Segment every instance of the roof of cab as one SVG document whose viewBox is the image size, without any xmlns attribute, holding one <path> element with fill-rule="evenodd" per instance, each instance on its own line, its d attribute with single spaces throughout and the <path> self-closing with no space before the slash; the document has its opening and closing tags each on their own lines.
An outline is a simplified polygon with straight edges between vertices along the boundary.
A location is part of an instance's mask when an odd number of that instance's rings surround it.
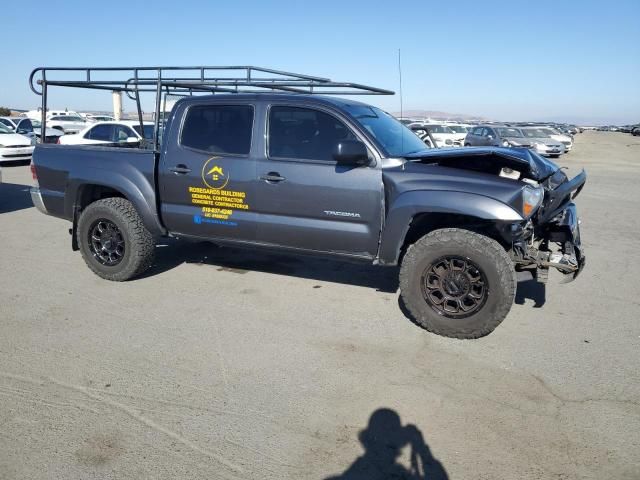
<svg viewBox="0 0 640 480">
<path fill-rule="evenodd" d="M 295 94 L 263 93 L 251 94 L 237 93 L 239 94 L 224 94 L 204 95 L 187 97 L 180 99 L 177 103 L 195 104 L 213 101 L 217 102 L 232 101 L 263 102 L 270 103 L 275 101 L 296 102 L 323 104 L 340 108 L 350 105 L 370 106 L 368 104 L 347 98 L 319 95 Z"/>
</svg>

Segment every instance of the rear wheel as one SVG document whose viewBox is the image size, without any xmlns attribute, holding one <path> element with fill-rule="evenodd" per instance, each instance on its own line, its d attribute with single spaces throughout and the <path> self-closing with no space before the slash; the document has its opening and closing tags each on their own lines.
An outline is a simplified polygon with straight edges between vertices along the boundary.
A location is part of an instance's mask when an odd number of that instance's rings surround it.
<svg viewBox="0 0 640 480">
<path fill-rule="evenodd" d="M 400 272 L 401 297 L 415 321 L 429 331 L 443 336 L 459 338 L 477 338 L 486 335 L 495 329 L 507 315 L 513 303 L 516 289 L 516 274 L 511 260 L 502 246 L 491 238 L 466 230 L 452 228 L 433 231 L 411 245 L 403 259 Z"/>
<path fill-rule="evenodd" d="M 131 203 L 123 198 L 107 198 L 91 203 L 82 213 L 78 222 L 77 239 L 84 261 L 94 273 L 103 278 L 114 281 L 122 281 L 130 279 L 141 274 L 151 266 L 153 262 L 155 244 L 153 237 L 143 224 L 137 212 Z"/>
</svg>

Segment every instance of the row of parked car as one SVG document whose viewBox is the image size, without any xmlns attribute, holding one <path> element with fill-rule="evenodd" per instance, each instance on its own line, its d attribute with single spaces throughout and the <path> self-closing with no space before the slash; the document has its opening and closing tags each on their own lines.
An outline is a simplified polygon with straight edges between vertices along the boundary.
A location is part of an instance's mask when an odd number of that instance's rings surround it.
<svg viewBox="0 0 640 480">
<path fill-rule="evenodd" d="M 635 136 L 640 136 L 640 124 L 635 124 L 637 125 L 627 125 L 615 128 L 617 129 L 615 130 L 611 130 L 611 128 L 608 128 L 607 132 L 608 131 L 619 131 L 623 133 L 629 133 Z M 604 126 L 603 129 L 605 128 Z"/>
<path fill-rule="evenodd" d="M 41 122 L 28 116 L 14 117 L 0 117 L 0 162 L 30 161 L 36 143 L 77 144 L 114 144 L 124 146 L 138 146 L 143 139 L 151 139 L 153 135 L 153 122 L 143 122 L 142 130 L 139 122 L 130 120 L 116 121 L 112 117 L 104 115 L 82 115 L 75 112 L 55 112 L 48 112 L 46 131 L 43 138 Z"/>
<path fill-rule="evenodd" d="M 504 147 L 519 147 L 532 149 L 543 156 L 557 157 L 570 151 L 573 147 L 573 135 L 580 132 L 581 129 L 568 127 L 563 128 L 553 125 L 523 124 L 499 124 L 491 123 L 475 125 L 427 122 L 410 122 L 407 126 L 429 146 L 441 148 L 446 147 L 493 146 Z"/>
</svg>

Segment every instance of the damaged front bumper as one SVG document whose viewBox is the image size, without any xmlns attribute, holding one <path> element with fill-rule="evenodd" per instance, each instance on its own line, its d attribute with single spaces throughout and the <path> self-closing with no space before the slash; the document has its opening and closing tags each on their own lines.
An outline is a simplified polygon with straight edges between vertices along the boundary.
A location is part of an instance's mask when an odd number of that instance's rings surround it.
<svg viewBox="0 0 640 480">
<path fill-rule="evenodd" d="M 580 222 L 575 204 L 573 200 L 580 192 L 586 181 L 586 175 L 584 171 L 571 180 L 554 185 L 547 184 L 545 190 L 545 202 L 532 220 L 520 225 L 514 225 L 514 233 L 512 247 L 512 258 L 518 270 L 530 270 L 539 281 L 546 282 L 549 269 L 553 268 L 560 272 L 563 276 L 561 283 L 571 282 L 580 274 L 584 267 L 586 261 L 580 237 Z"/>
</svg>

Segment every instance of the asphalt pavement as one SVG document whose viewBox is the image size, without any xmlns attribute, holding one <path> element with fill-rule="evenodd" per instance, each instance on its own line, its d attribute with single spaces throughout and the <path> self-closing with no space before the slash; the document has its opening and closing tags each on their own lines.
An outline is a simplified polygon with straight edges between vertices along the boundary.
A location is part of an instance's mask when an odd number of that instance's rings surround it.
<svg viewBox="0 0 640 480">
<path fill-rule="evenodd" d="M 157 264 L 142 278 L 122 284 L 97 278 L 70 247 L 69 223 L 38 213 L 27 195 L 31 179 L 27 166 L 3 167 L 0 200 L 0 479 L 162 479 L 191 478 L 266 479 L 389 478 L 426 466 L 411 478 L 442 479 L 640 479 L 640 185 L 640 137 L 610 132 L 586 132 L 576 136 L 575 151 L 558 159 L 572 174 L 587 168 L 588 182 L 577 200 L 588 264 L 576 282 L 561 286 L 553 273 L 547 286 L 522 281 L 513 310 L 495 332 L 479 340 L 453 340 L 432 335 L 409 321 L 398 302 L 396 270 L 178 242 L 159 245 Z"/>
</svg>

